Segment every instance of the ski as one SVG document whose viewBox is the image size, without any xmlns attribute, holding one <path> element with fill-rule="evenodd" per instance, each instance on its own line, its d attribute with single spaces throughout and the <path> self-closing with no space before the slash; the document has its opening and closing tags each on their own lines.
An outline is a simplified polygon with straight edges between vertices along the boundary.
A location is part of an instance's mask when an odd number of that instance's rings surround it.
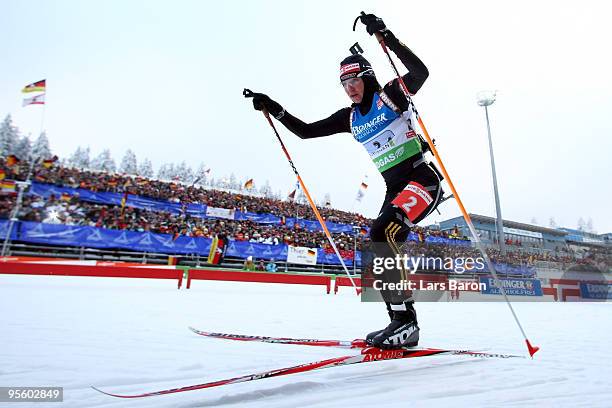
<svg viewBox="0 0 612 408">
<path fill-rule="evenodd" d="M 325 347 L 344 348 L 351 349 L 368 347 L 364 339 L 356 339 L 351 341 L 333 340 L 307 339 L 301 339 L 278 337 L 258 336 L 234 334 L 208 332 L 202 331 L 192 327 L 188 327 L 192 332 L 205 337 L 228 340 L 252 342 L 257 342 L 281 344 L 300 345 Z"/>
<path fill-rule="evenodd" d="M 138 394 L 117 394 L 104 391 L 92 386 L 94 390 L 109 396 L 120 398 L 140 398 L 171 394 L 203 389 L 281 376 L 306 372 L 320 369 L 386 360 L 424 357 L 440 355 L 461 355 L 485 358 L 525 358 L 524 356 L 479 352 L 467 350 L 437 349 L 420 349 L 404 348 L 392 350 L 384 350 L 372 347 L 366 347 L 361 350 L 361 354 L 345 356 L 283 368 L 216 381 Z"/>
</svg>

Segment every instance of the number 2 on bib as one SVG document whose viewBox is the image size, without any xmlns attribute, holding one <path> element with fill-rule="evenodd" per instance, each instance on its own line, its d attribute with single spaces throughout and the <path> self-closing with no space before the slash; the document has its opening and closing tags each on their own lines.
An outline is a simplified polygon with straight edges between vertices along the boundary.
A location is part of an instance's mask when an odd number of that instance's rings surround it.
<svg viewBox="0 0 612 408">
<path fill-rule="evenodd" d="M 411 222 L 414 222 L 426 209 L 433 201 L 433 197 L 427 192 L 423 186 L 415 182 L 411 182 L 393 199 L 392 203 L 403 210 Z"/>
</svg>

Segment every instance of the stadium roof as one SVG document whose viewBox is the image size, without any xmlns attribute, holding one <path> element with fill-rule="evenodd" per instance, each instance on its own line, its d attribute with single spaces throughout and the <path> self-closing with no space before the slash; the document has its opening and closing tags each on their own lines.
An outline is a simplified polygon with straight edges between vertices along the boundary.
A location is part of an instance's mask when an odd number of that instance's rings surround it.
<svg viewBox="0 0 612 408">
<path fill-rule="evenodd" d="M 506 220 L 504 219 L 502 224 L 506 227 L 520 229 L 537 232 L 544 233 L 552 235 L 561 236 L 566 236 L 567 232 L 556 229 L 550 228 L 529 224 Z M 487 223 L 496 224 L 496 218 L 475 214 L 469 213 L 472 220 Z"/>
</svg>

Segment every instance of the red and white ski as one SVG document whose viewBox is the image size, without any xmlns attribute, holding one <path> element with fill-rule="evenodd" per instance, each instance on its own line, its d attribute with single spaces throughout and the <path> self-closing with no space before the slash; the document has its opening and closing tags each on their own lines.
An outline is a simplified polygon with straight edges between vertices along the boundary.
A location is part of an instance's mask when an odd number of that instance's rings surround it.
<svg viewBox="0 0 612 408">
<path fill-rule="evenodd" d="M 325 347 L 346 348 L 351 349 L 368 347 L 364 339 L 356 339 L 351 341 L 335 340 L 305 339 L 301 339 L 277 337 L 258 336 L 234 334 L 207 332 L 191 327 L 188 328 L 193 332 L 204 337 L 229 340 L 252 342 L 257 342 L 281 344 L 300 345 Z"/>
<path fill-rule="evenodd" d="M 377 361 L 399 359 L 423 357 L 441 355 L 460 355 L 487 358 L 526 358 L 523 356 L 504 354 L 488 353 L 466 350 L 438 349 L 421 349 L 405 348 L 393 350 L 384 350 L 372 347 L 361 348 L 361 353 L 357 355 L 348 355 L 300 365 L 236 377 L 228 379 L 168 389 L 137 394 L 123 394 L 109 393 L 92 386 L 95 390 L 107 395 L 119 398 L 141 398 L 197 390 L 262 379 L 306 372 L 326 368 L 373 362 Z"/>
</svg>

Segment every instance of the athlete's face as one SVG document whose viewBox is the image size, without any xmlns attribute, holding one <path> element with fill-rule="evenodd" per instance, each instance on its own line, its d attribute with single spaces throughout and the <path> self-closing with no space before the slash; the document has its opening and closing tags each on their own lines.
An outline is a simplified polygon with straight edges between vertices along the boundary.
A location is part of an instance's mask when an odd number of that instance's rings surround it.
<svg viewBox="0 0 612 408">
<path fill-rule="evenodd" d="M 359 103 L 362 101 L 364 94 L 364 81 L 360 78 L 352 78 L 341 82 L 346 93 L 349 97 L 353 103 Z"/>
</svg>

